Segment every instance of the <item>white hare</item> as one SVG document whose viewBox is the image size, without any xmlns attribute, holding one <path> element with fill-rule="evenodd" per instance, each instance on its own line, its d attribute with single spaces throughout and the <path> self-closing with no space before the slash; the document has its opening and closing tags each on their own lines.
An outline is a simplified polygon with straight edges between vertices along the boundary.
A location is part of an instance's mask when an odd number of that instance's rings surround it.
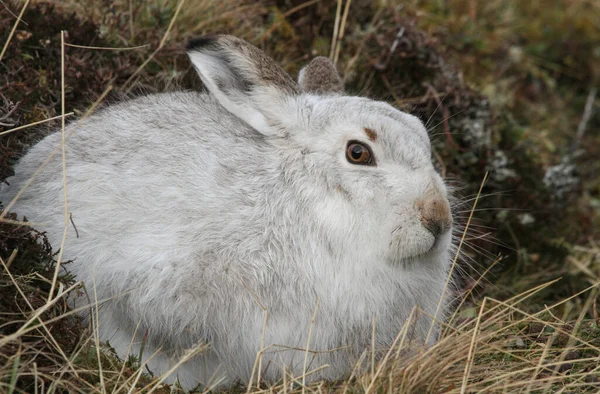
<svg viewBox="0 0 600 394">
<path fill-rule="evenodd" d="M 284 370 L 298 377 L 305 372 L 304 357 L 310 328 L 310 361 L 307 370 L 329 365 L 307 376 L 311 379 L 338 379 L 350 373 L 360 353 L 371 346 L 374 320 L 376 348 L 390 347 L 416 305 L 421 309 L 411 333 L 415 339 L 424 342 L 444 288 L 450 264 L 452 219 L 445 185 L 432 166 L 429 137 L 420 120 L 385 103 L 344 95 L 341 81 L 331 62 L 319 56 L 301 71 L 298 84 L 260 50 L 238 38 L 219 34 L 190 41 L 188 55 L 210 93 L 184 92 L 151 95 L 109 107 L 67 128 L 66 174 L 69 212 L 77 229 L 69 227 L 63 258 L 75 260 L 67 267 L 86 284 L 87 292 L 106 302 L 98 309 L 101 338 L 108 341 L 120 355 L 138 354 L 143 336 L 148 335 L 143 357 L 156 375 L 168 371 L 187 349 L 204 342 L 211 347 L 178 368 L 169 380 L 178 378 L 185 388 L 200 384 L 248 382 L 263 340 L 262 378 L 277 382 Z M 64 228 L 62 164 L 58 153 L 11 209 L 25 216 L 47 234 L 55 249 L 61 244 Z M 0 199 L 6 206 L 54 149 L 60 146 L 61 134 L 55 132 L 34 145 L 17 164 L 14 175 L 0 191 Z"/>
</svg>

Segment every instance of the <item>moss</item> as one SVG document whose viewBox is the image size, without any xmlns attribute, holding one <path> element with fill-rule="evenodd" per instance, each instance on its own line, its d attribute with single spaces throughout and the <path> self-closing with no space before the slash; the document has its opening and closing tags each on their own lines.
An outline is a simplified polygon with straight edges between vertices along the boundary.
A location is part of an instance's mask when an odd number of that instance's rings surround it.
<svg viewBox="0 0 600 394">
<path fill-rule="evenodd" d="M 8 273 L 3 267 L 0 271 L 0 337 L 14 334 L 30 318 L 33 312 L 46 304 L 55 270 L 56 262 L 53 251 L 44 234 L 25 226 L 17 226 L 0 222 L 0 257 L 6 264 L 10 264 Z M 20 377 L 16 384 L 16 388 L 27 392 L 33 389 L 34 380 L 32 368 L 33 364 L 41 370 L 54 367 L 56 362 L 56 342 L 67 355 L 74 351 L 79 340 L 84 332 L 84 328 L 76 316 L 66 316 L 49 324 L 48 321 L 67 312 L 70 308 L 64 300 L 60 300 L 40 315 L 31 325 L 45 323 L 45 329 L 39 328 L 22 335 L 15 341 L 3 347 L 0 353 L 0 366 L 18 356 L 20 364 Z M 72 277 L 62 270 L 57 282 L 65 286 L 73 284 Z M 9 220 L 17 220 L 17 214 L 7 214 Z M 53 341 L 48 337 L 47 332 L 52 333 Z M 18 285 L 20 292 L 15 291 Z"/>
</svg>

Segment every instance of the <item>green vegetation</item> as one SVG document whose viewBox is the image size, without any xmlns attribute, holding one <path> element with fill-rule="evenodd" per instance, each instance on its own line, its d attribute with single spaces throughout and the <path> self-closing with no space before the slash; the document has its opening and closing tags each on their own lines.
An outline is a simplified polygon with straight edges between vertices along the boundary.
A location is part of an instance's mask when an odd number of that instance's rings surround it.
<svg viewBox="0 0 600 394">
<path fill-rule="evenodd" d="M 402 361 L 396 348 L 369 373 L 345 381 L 310 385 L 309 391 L 388 392 L 460 392 L 464 384 L 467 392 L 598 392 L 600 388 L 600 320 L 596 301 L 600 278 L 600 100 L 596 93 L 600 83 L 600 6 L 594 0 L 518 0 L 294 1 L 208 1 L 182 0 L 46 1 L 0 1 L 0 48 L 7 47 L 0 61 L 0 181 L 8 177 L 19 154 L 44 134 L 60 126 L 60 119 L 8 133 L 3 132 L 61 115 L 61 31 L 65 30 L 65 43 L 88 47 L 65 47 L 65 91 L 67 110 L 80 117 L 93 108 L 139 94 L 201 86 L 181 47 L 189 37 L 214 32 L 235 34 L 261 47 L 294 76 L 311 57 L 321 54 L 335 59 L 349 92 L 385 100 L 424 119 L 432 136 L 437 167 L 457 189 L 456 219 L 464 229 L 476 199 L 477 206 L 462 247 L 456 313 L 447 324 L 444 337 L 432 349 L 417 349 L 411 362 Z M 11 222 L 23 219 L 18 212 L 7 215 L 0 223 L 0 392 L 71 392 L 177 391 L 159 384 L 136 359 L 118 360 L 106 344 L 98 344 L 92 332 L 66 304 L 64 290 L 81 291 L 65 269 L 59 270 L 59 287 L 50 295 L 59 245 L 48 245 L 43 234 Z M 275 391 L 302 391 L 301 380 L 289 380 L 271 388 Z M 487 171 L 489 175 L 479 199 L 474 198 Z M 100 50 L 89 47 L 134 48 L 126 50 Z M 268 389 L 255 383 L 252 392 Z M 22 20 L 10 34 L 23 8 Z"/>
</svg>

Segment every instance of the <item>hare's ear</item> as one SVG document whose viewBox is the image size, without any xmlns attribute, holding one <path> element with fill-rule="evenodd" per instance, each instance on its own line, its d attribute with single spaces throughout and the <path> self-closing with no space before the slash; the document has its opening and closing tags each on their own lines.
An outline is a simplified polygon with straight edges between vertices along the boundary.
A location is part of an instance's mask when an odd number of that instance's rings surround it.
<svg viewBox="0 0 600 394">
<path fill-rule="evenodd" d="M 213 35 L 199 38 L 190 41 L 187 47 L 187 53 L 206 87 L 217 99 L 224 108 L 247 123 L 259 132 L 267 135 L 276 134 L 278 127 L 278 119 L 283 120 L 286 104 L 291 98 L 299 93 L 298 85 L 271 59 L 260 50 L 252 45 L 236 37 L 225 35 Z"/>
<path fill-rule="evenodd" d="M 306 93 L 323 94 L 343 94 L 344 90 L 343 83 L 333 63 L 328 58 L 321 56 L 315 58 L 306 66 L 301 70 L 298 78 L 301 89 Z"/>
</svg>

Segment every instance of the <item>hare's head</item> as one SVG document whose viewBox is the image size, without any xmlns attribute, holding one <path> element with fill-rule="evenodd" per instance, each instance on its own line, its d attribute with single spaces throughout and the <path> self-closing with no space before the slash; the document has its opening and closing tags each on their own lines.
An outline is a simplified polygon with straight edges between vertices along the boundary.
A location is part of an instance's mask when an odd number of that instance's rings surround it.
<svg viewBox="0 0 600 394">
<path fill-rule="evenodd" d="M 446 265 L 451 239 L 452 218 L 445 185 L 432 166 L 429 136 L 420 120 L 387 104 L 360 97 L 344 96 L 341 79 L 332 63 L 324 57 L 317 57 L 301 71 L 298 84 L 259 49 L 235 37 L 218 35 L 192 40 L 188 47 L 188 54 L 204 83 L 224 108 L 245 122 L 282 152 L 298 179 L 294 179 L 315 203 L 314 209 L 322 227 L 343 243 L 355 245 L 357 257 L 373 258 L 374 254 L 392 264 L 414 261 L 433 261 Z"/>
</svg>

